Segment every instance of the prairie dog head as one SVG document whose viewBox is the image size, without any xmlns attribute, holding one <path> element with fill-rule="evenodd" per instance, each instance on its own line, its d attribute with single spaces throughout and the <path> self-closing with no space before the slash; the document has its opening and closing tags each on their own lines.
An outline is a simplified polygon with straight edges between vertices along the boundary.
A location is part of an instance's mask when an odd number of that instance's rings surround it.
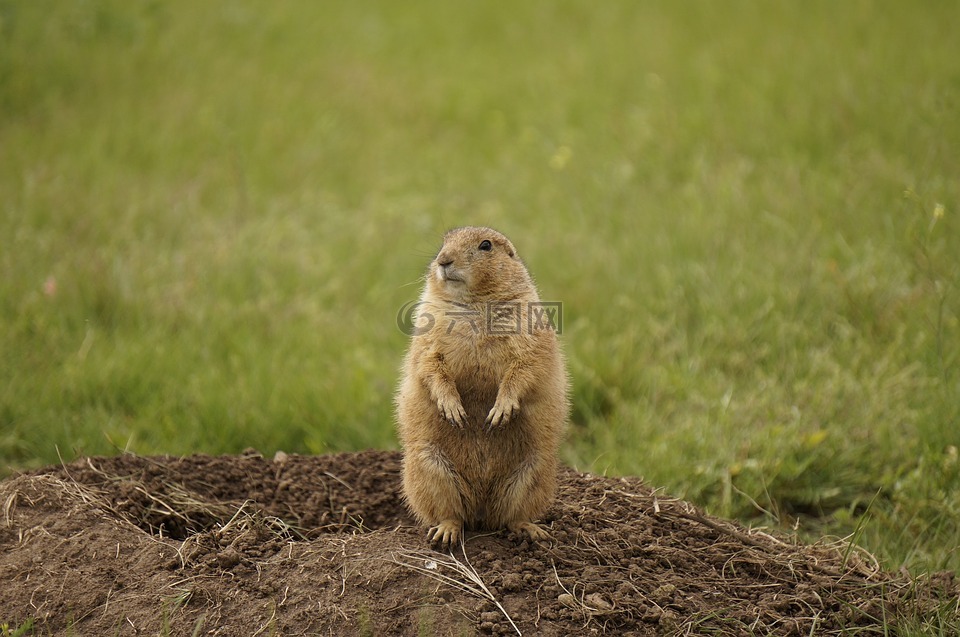
<svg viewBox="0 0 960 637">
<path fill-rule="evenodd" d="M 507 237 L 495 230 L 483 227 L 462 227 L 448 231 L 444 236 L 443 246 L 430 265 L 427 280 L 427 290 L 438 297 L 451 301 L 464 303 L 494 300 L 509 300 L 536 296 L 533 284 L 513 245 Z"/>
</svg>

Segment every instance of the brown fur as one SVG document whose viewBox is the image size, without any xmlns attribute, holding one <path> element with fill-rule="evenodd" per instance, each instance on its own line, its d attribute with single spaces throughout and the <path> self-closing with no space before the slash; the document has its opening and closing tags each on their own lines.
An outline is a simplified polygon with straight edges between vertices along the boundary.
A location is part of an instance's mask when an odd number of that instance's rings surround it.
<svg viewBox="0 0 960 637">
<path fill-rule="evenodd" d="M 396 399 L 399 435 L 404 449 L 403 488 L 408 505 L 421 523 L 431 526 L 427 539 L 447 547 L 458 540 L 463 529 L 490 530 L 506 528 L 538 540 L 550 537 L 533 521 L 546 510 L 556 491 L 557 455 L 568 413 L 568 381 L 557 336 L 553 328 L 528 329 L 528 303 L 540 301 L 535 286 L 508 238 L 490 228 L 464 227 L 446 233 L 443 247 L 430 265 L 418 309 L 419 325 L 433 318 L 433 328 L 413 337 L 404 363 L 403 376 Z M 514 315 L 507 315 L 502 323 L 487 324 L 492 304 L 513 302 L 520 313 L 519 330 Z M 478 248 L 485 239 L 492 244 L 489 252 Z"/>
</svg>

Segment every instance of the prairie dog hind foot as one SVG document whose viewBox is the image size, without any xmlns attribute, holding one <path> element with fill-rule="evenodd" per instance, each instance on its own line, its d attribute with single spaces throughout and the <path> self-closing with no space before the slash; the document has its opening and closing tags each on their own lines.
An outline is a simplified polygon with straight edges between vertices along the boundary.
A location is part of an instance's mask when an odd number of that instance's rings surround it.
<svg viewBox="0 0 960 637">
<path fill-rule="evenodd" d="M 459 520 L 451 519 L 441 521 L 438 525 L 429 529 L 427 533 L 427 539 L 430 544 L 436 546 L 442 550 L 450 548 L 459 542 L 462 535 L 463 524 Z"/>
<path fill-rule="evenodd" d="M 509 523 L 507 527 L 510 531 L 522 536 L 525 536 L 534 541 L 540 542 L 544 541 L 549 542 L 553 540 L 550 534 L 540 526 L 532 522 L 527 521 Z"/>
</svg>

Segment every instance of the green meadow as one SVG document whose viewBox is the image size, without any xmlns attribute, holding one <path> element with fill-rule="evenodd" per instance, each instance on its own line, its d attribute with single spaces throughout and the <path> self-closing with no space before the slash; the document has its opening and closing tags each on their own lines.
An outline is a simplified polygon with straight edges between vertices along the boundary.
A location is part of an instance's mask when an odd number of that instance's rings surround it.
<svg viewBox="0 0 960 637">
<path fill-rule="evenodd" d="M 547 300 L 561 302 L 574 409 L 563 460 L 585 471 L 638 475 L 719 515 L 799 532 L 805 539 L 848 535 L 891 569 L 960 571 L 960 215 L 960 10 L 950 2 L 443 2 L 252 2 L 1 0 L 0 10 L 0 462 L 2 474 L 95 454 L 327 452 L 397 447 L 391 402 L 407 337 L 397 326 L 397 313 L 419 295 L 422 274 L 450 226 L 491 225 L 512 238 Z"/>
</svg>

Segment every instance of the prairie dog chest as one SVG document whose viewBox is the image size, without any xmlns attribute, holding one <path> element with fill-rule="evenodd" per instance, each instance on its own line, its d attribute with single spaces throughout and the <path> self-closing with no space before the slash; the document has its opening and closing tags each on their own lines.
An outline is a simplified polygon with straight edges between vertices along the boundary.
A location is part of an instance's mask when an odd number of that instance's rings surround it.
<svg viewBox="0 0 960 637">
<path fill-rule="evenodd" d="M 498 336 L 490 336 L 482 334 L 459 334 L 453 333 L 445 337 L 441 352 L 450 372 L 458 386 L 471 386 L 479 390 L 486 388 L 496 389 L 509 368 L 518 357 L 518 350 L 510 337 Z"/>
</svg>

